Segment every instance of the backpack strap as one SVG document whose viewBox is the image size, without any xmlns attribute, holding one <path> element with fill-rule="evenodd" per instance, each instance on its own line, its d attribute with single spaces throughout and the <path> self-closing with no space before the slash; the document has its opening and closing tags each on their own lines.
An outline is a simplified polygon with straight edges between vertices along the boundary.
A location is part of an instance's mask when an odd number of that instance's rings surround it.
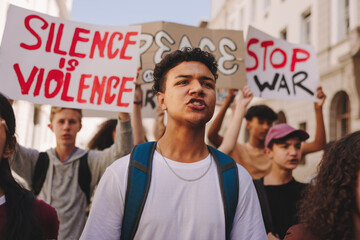
<svg viewBox="0 0 360 240">
<path fill-rule="evenodd" d="M 78 183 L 81 189 L 84 193 L 88 204 L 90 203 L 90 186 L 92 177 L 88 163 L 88 152 L 80 158 L 80 160 L 78 172 Z"/>
<path fill-rule="evenodd" d="M 133 239 L 136 233 L 140 219 L 145 203 L 148 193 L 151 179 L 152 167 L 153 156 L 156 146 L 156 142 L 148 142 L 146 143 L 140 144 L 134 147 L 130 156 L 130 159 L 128 171 L 128 177 L 126 194 L 125 201 L 124 214 L 122 222 L 121 231 L 121 235 L 120 239 L 123 240 Z"/>
<path fill-rule="evenodd" d="M 267 196 L 264 185 L 263 184 L 263 178 L 259 179 L 253 180 L 257 193 L 259 200 L 263 218 L 264 223 L 266 230 L 267 234 L 269 232 L 273 232 L 272 219 L 269 203 L 267 197 Z"/>
<path fill-rule="evenodd" d="M 38 196 L 43 186 L 47 173 L 49 166 L 49 157 L 47 153 L 45 152 L 40 152 L 39 155 L 38 159 L 35 166 L 34 174 L 32 178 L 32 190 L 35 196 Z M 80 159 L 78 174 L 78 183 L 81 189 L 84 193 L 86 197 L 88 205 L 90 202 L 90 192 L 91 174 L 88 163 L 87 159 L 88 157 L 88 153 L 84 154 Z"/>
<path fill-rule="evenodd" d="M 36 197 L 37 196 L 38 196 L 43 186 L 47 173 L 47 172 L 49 165 L 49 158 L 47 153 L 45 152 L 40 152 L 39 155 L 38 159 L 36 163 L 34 173 L 32 177 L 32 191 Z"/>
<path fill-rule="evenodd" d="M 225 217 L 226 239 L 230 239 L 230 236 L 237 207 L 238 202 L 239 190 L 239 184 L 238 169 L 235 162 L 232 158 L 216 149 L 208 145 L 208 148 L 214 159 L 217 165 L 218 174 L 221 192 L 224 208 Z"/>
</svg>

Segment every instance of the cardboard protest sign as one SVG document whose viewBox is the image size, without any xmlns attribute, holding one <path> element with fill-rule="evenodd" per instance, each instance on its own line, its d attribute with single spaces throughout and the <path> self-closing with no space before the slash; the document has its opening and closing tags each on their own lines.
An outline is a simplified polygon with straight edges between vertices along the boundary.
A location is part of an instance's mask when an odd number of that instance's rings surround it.
<svg viewBox="0 0 360 240">
<path fill-rule="evenodd" d="M 241 88 L 246 84 L 245 71 L 245 65 L 244 61 L 245 55 L 244 40 L 242 31 L 228 30 L 216 30 L 198 27 L 195 27 L 167 22 L 142 23 L 142 30 L 140 48 L 140 60 L 139 64 L 142 68 L 139 79 L 143 83 L 153 83 L 153 71 L 155 64 L 159 63 L 165 55 L 173 51 L 187 47 L 193 48 L 198 47 L 214 54 L 218 62 L 218 71 L 219 77 L 216 84 L 218 88 Z M 154 107 L 143 111 L 143 116 L 156 116 L 155 108 L 156 106 L 149 103 L 156 102 L 156 95 L 153 94 L 153 100 L 150 99 L 151 93 L 145 90 L 143 99 L 148 99 L 144 103 L 144 108 L 154 106 Z M 151 89 L 147 85 L 146 89 Z"/>
<path fill-rule="evenodd" d="M 11 98 L 31 101 L 35 103 L 48 104 L 65 107 L 123 112 L 130 112 L 133 106 L 134 84 L 139 58 L 139 51 L 141 26 L 112 27 L 91 25 L 65 20 L 10 5 L 0 51 L 0 91 L 4 93 Z"/>
<path fill-rule="evenodd" d="M 318 101 L 316 97 L 316 89 L 320 83 L 316 55 L 314 48 L 310 45 L 300 44 L 291 44 L 282 39 L 278 39 L 264 33 L 250 26 L 248 33 L 246 47 L 246 59 L 245 57 L 248 84 L 249 84 L 254 95 L 262 98 L 295 100 L 312 101 Z"/>
</svg>

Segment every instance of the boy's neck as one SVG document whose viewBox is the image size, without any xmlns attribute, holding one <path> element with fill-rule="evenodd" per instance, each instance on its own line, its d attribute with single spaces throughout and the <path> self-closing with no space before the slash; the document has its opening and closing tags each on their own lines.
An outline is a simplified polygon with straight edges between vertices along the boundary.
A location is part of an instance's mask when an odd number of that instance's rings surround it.
<svg viewBox="0 0 360 240">
<path fill-rule="evenodd" d="M 205 127 L 203 130 L 201 127 L 192 129 L 187 127 L 173 127 L 168 125 L 164 134 L 160 139 L 158 143 L 161 149 L 161 154 L 170 159 L 181 162 L 195 162 L 203 159 L 207 157 L 209 153 L 207 146 L 204 141 L 205 131 Z"/>
<path fill-rule="evenodd" d="M 55 149 L 60 161 L 64 163 L 67 158 L 75 151 L 76 147 L 75 145 L 68 146 L 66 145 L 57 145 Z"/>
<path fill-rule="evenodd" d="M 273 165 L 270 173 L 264 177 L 264 185 L 283 185 L 288 183 L 292 180 L 293 176 L 292 174 L 292 170 L 287 170 L 278 168 L 274 163 Z"/>
<path fill-rule="evenodd" d="M 250 136 L 249 140 L 249 144 L 253 147 L 255 148 L 264 149 L 265 147 L 264 140 L 261 140 L 253 136 Z"/>
</svg>

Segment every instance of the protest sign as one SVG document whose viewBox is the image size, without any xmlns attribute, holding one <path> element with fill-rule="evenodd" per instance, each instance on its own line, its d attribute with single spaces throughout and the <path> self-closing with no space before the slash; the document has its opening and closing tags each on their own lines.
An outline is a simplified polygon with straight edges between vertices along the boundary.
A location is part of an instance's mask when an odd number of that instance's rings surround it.
<svg viewBox="0 0 360 240">
<path fill-rule="evenodd" d="M 129 26 L 123 27 L 98 26 L 70 21 L 31 11 L 11 5 L 8 12 L 6 25 L 0 50 L 0 91 L 4 93 L 11 98 L 16 99 L 27 100 L 36 103 L 75 108 L 113 111 L 120 112 L 131 112 L 133 104 L 134 84 L 139 58 L 139 53 L 141 26 Z"/>
<path fill-rule="evenodd" d="M 246 65 L 246 72 L 247 79 L 254 96 L 273 99 L 301 100 L 306 101 L 318 101 L 316 97 L 316 89 L 319 85 L 319 76 L 316 55 L 314 48 L 310 45 L 300 44 L 291 44 L 282 39 L 278 39 L 264 33 L 250 26 L 248 32 L 246 47 L 246 55 L 245 59 Z"/>
<path fill-rule="evenodd" d="M 244 61 L 245 55 L 244 40 L 242 31 L 228 30 L 216 30 L 199 27 L 195 27 L 167 22 L 142 23 L 142 30 L 140 48 L 140 60 L 139 64 L 142 68 L 139 79 L 141 83 L 153 83 L 153 71 L 155 64 L 159 63 L 165 55 L 173 51 L 187 47 L 193 48 L 198 47 L 213 54 L 218 62 L 218 71 L 219 77 L 216 84 L 217 88 L 241 88 L 246 84 L 245 71 L 245 65 Z M 142 110 L 144 116 L 153 117 L 157 115 L 155 110 L 157 103 L 155 94 L 150 93 L 150 86 L 144 86 L 147 90 L 143 92 L 143 98 L 148 100 L 143 102 L 143 108 L 151 108 Z"/>
</svg>

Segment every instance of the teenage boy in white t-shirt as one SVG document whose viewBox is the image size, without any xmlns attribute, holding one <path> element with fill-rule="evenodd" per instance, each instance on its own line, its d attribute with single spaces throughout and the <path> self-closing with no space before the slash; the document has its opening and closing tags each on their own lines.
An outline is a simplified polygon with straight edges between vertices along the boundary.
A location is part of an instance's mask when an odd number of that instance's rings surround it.
<svg viewBox="0 0 360 240">
<path fill-rule="evenodd" d="M 151 182 L 148 194 L 134 239 L 210 239 L 217 240 L 226 238 L 224 209 L 217 170 L 213 157 L 204 141 L 205 133 L 205 125 L 211 118 L 213 114 L 216 100 L 215 83 L 217 76 L 217 67 L 216 60 L 211 54 L 197 48 L 176 51 L 167 55 L 154 69 L 154 89 L 157 93 L 157 99 L 160 107 L 167 112 L 168 119 L 165 133 L 159 140 L 153 157 Z M 119 239 L 122 232 L 122 226 L 129 160 L 129 155 L 117 161 L 109 167 L 101 180 L 95 195 L 93 204 L 88 221 L 80 239 Z M 267 239 L 256 193 L 251 177 L 241 165 L 234 165 L 238 168 L 239 188 L 238 201 L 231 232 L 230 239 Z"/>
</svg>

